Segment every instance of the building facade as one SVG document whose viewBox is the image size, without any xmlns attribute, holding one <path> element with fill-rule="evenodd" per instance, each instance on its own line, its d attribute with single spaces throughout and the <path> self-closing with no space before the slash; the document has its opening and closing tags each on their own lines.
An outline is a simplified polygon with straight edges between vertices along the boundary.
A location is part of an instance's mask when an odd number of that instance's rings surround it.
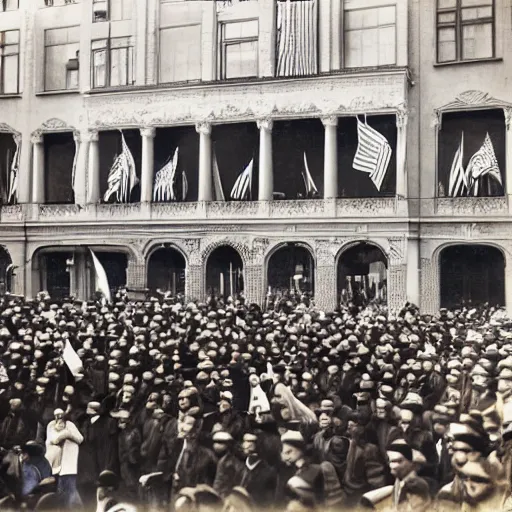
<svg viewBox="0 0 512 512">
<path fill-rule="evenodd" d="M 210 293 L 234 293 L 243 289 L 248 300 L 264 304 L 268 294 L 291 287 L 312 292 L 318 305 L 331 310 L 358 286 L 397 309 L 408 299 L 427 312 L 462 301 L 502 303 L 512 310 L 512 169 L 512 6 L 508 0 L 482 0 L 476 8 L 470 0 L 231 0 L 4 0 L 0 8 L 1 62 L 0 104 L 1 282 L 2 289 L 32 297 L 43 289 L 57 296 L 89 297 L 95 291 L 91 249 L 105 266 L 111 285 L 183 291 L 187 297 L 201 299 Z M 379 179 L 353 167 L 365 125 L 383 138 L 391 151 Z M 110 170 L 126 144 L 132 156 L 138 183 L 124 200 L 108 195 Z M 250 167 L 252 174 L 242 200 L 232 200 L 238 176 Z M 170 196 L 155 195 L 155 181 L 173 171 Z M 464 172 L 457 186 L 457 154 Z"/>
</svg>

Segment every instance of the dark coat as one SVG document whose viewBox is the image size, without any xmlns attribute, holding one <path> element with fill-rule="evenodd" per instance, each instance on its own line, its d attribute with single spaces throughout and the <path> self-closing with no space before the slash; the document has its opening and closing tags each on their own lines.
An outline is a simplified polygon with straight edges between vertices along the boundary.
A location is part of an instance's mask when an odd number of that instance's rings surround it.
<svg viewBox="0 0 512 512">
<path fill-rule="evenodd" d="M 258 464 L 252 470 L 245 464 L 240 485 L 249 493 L 257 507 L 264 509 L 271 506 L 275 502 L 278 477 L 276 470 L 263 460 L 259 460 Z"/>
<path fill-rule="evenodd" d="M 228 452 L 223 456 L 222 456 L 218 463 L 213 487 L 221 497 L 226 497 L 231 493 L 232 489 L 240 484 L 241 478 L 244 468 L 244 464 L 237 456 L 230 452 Z"/>
<path fill-rule="evenodd" d="M 135 427 L 129 427 L 121 431 L 118 437 L 118 442 L 119 464 L 121 481 L 126 489 L 137 489 L 140 475 L 141 447 L 141 438 L 140 431 Z"/>
</svg>

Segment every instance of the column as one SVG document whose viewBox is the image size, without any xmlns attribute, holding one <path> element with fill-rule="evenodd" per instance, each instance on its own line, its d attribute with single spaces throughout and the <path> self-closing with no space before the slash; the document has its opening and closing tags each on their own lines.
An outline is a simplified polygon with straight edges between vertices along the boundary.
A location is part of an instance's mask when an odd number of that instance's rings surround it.
<svg viewBox="0 0 512 512">
<path fill-rule="evenodd" d="M 44 152 L 44 148 L 43 133 L 37 133 L 32 135 L 31 141 L 33 146 L 33 160 L 32 165 L 33 169 L 32 184 L 32 203 L 39 204 L 44 204 L 45 200 Z"/>
<path fill-rule="evenodd" d="M 212 159 L 211 136 L 211 124 L 207 123 L 200 123 L 196 125 L 196 130 L 200 136 L 199 172 L 198 201 L 213 201 L 212 186 Z"/>
<path fill-rule="evenodd" d="M 324 199 L 338 198 L 338 178 L 337 131 L 338 118 L 335 115 L 321 119 L 325 129 L 324 148 Z"/>
<path fill-rule="evenodd" d="M 397 155 L 396 195 L 399 197 L 407 198 L 407 183 L 406 160 L 407 124 L 407 114 L 406 110 L 399 110 L 396 115 L 397 137 Z"/>
<path fill-rule="evenodd" d="M 90 204 L 94 204 L 99 202 L 101 198 L 100 185 L 100 170 L 99 147 L 99 137 L 97 131 L 92 131 L 88 133 L 89 149 L 88 176 L 88 195 L 87 202 Z"/>
<path fill-rule="evenodd" d="M 420 246 L 420 239 L 416 236 L 408 239 L 407 246 L 407 257 L 406 261 L 407 269 L 407 301 L 419 306 L 420 306 Z"/>
<path fill-rule="evenodd" d="M 257 125 L 260 131 L 259 160 L 259 188 L 258 197 L 259 201 L 269 201 L 273 199 L 273 171 L 272 148 L 272 133 L 273 121 L 270 119 L 257 120 Z"/>
<path fill-rule="evenodd" d="M 86 192 L 87 194 L 87 167 L 88 163 L 89 141 L 86 134 L 78 132 L 73 133 L 76 146 L 77 155 L 76 156 L 76 165 L 73 189 L 74 187 L 74 192 L 75 204 L 85 204 L 87 199 Z"/>
<path fill-rule="evenodd" d="M 154 166 L 154 146 L 155 128 L 144 128 L 140 130 L 142 138 L 142 160 L 141 183 L 141 203 L 149 203 L 152 201 Z"/>
<path fill-rule="evenodd" d="M 505 162 L 506 176 L 504 176 L 506 184 L 506 192 L 509 208 L 509 212 L 512 212 L 512 107 L 506 107 L 504 109 L 506 128 L 506 158 Z"/>
</svg>

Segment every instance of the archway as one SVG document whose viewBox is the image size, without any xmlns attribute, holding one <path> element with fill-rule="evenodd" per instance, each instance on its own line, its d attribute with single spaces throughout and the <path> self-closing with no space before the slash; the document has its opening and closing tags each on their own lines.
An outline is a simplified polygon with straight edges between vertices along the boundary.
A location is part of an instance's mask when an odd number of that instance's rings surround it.
<svg viewBox="0 0 512 512">
<path fill-rule="evenodd" d="M 104 269 L 107 276 L 109 286 L 112 297 L 114 297 L 118 290 L 126 287 L 127 281 L 127 273 L 128 257 L 126 253 L 122 252 L 105 252 L 97 250 L 93 250 Z M 91 273 L 92 284 L 91 288 L 93 297 L 95 294 L 95 274 L 92 260 L 89 256 L 88 263 Z"/>
<path fill-rule="evenodd" d="M 206 266 L 206 292 L 212 295 L 224 297 L 229 296 L 234 296 L 244 291 L 243 266 L 243 262 L 241 256 L 235 249 L 230 246 L 220 246 L 212 252 L 208 258 Z"/>
<path fill-rule="evenodd" d="M 481 305 L 485 303 L 501 306 L 505 304 L 505 259 L 503 253 L 493 246 L 461 244 L 447 247 L 442 250 L 439 257 L 441 298 L 441 307 L 452 308 L 464 305 Z"/>
<path fill-rule="evenodd" d="M 148 287 L 152 293 L 158 290 L 162 292 L 171 292 L 173 296 L 185 293 L 185 276 L 186 264 L 184 256 L 178 250 L 167 247 L 162 247 L 151 254 L 148 260 L 147 269 L 147 279 Z"/>
<path fill-rule="evenodd" d="M 267 271 L 267 280 L 270 293 L 275 296 L 279 296 L 291 292 L 314 294 L 314 259 L 310 250 L 302 245 L 295 243 L 287 243 L 274 252 L 268 260 Z"/>
<path fill-rule="evenodd" d="M 51 298 L 58 301 L 71 295 L 71 284 L 70 263 L 73 257 L 73 250 L 65 251 L 55 251 L 44 251 L 39 254 L 39 291 L 47 291 Z"/>
<path fill-rule="evenodd" d="M 337 268 L 337 287 L 339 304 L 365 305 L 369 303 L 378 303 L 383 304 L 387 303 L 387 258 L 383 251 L 375 245 L 365 242 L 360 242 L 342 252 L 339 258 Z"/>
</svg>

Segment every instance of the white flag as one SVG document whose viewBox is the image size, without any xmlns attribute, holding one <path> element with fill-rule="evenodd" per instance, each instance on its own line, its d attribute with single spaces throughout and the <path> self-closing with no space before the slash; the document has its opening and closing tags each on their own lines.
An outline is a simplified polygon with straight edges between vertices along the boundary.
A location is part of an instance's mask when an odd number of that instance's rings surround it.
<svg viewBox="0 0 512 512">
<path fill-rule="evenodd" d="M 107 276 L 104 268 L 92 250 L 90 250 L 95 270 L 95 291 L 101 292 L 109 304 L 111 302 L 111 298 L 110 289 Z"/>
<path fill-rule="evenodd" d="M 153 199 L 154 202 L 159 202 L 176 201 L 176 196 L 174 186 L 179 154 L 179 147 L 176 147 L 173 157 L 169 160 L 167 164 L 159 170 L 156 174 L 154 182 Z"/>
<path fill-rule="evenodd" d="M 78 158 L 79 148 L 76 138 L 74 139 L 75 149 L 75 150 L 73 162 L 72 167 L 72 189 L 76 194 L 76 174 Z"/>
<path fill-rule="evenodd" d="M 244 171 L 240 174 L 235 183 L 231 191 L 231 199 L 238 200 L 242 200 L 246 199 L 250 196 L 252 180 L 253 158 Z"/>
<path fill-rule="evenodd" d="M 18 142 L 15 137 L 16 150 L 11 164 L 9 179 L 9 184 L 8 203 L 13 204 L 17 201 L 18 185 L 18 178 L 20 163 L 21 152 L 20 150 L 21 142 Z"/>
<path fill-rule="evenodd" d="M 70 343 L 68 339 L 66 341 L 62 356 L 64 361 L 68 367 L 73 376 L 81 373 L 83 369 L 83 364 L 80 358 L 77 353 L 73 348 Z"/>
<path fill-rule="evenodd" d="M 314 193 L 318 194 L 318 190 L 311 175 L 308 165 L 306 154 L 304 151 L 304 168 L 302 172 L 302 176 L 305 184 L 306 194 L 306 198 L 311 198 Z"/>
</svg>

